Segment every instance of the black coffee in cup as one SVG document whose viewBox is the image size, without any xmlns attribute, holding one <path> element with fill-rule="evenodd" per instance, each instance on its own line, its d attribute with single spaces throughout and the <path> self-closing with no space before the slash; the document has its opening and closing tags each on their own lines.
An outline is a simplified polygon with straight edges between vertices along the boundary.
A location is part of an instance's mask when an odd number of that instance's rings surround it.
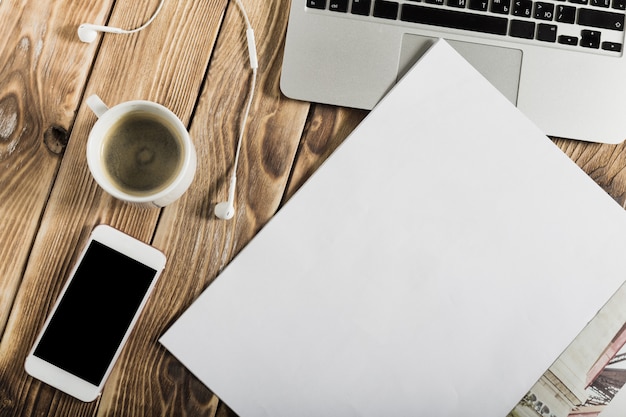
<svg viewBox="0 0 626 417">
<path fill-rule="evenodd" d="M 165 120 L 157 115 L 144 111 L 135 111 L 124 115 L 105 133 L 102 145 L 102 158 L 104 165 L 104 170 L 110 181 L 118 188 L 125 193 L 137 196 L 149 195 L 161 191 L 171 184 L 180 170 L 184 160 L 183 145 L 174 128 Z"/>
</svg>

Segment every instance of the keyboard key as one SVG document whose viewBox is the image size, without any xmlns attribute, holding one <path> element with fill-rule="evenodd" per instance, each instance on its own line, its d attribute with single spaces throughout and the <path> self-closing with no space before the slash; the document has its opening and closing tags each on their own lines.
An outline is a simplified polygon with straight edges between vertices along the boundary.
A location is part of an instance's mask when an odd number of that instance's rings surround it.
<svg viewBox="0 0 626 417">
<path fill-rule="evenodd" d="M 430 4 L 439 5 L 443 6 L 444 4 L 444 0 L 425 0 L 425 3 Z"/>
<path fill-rule="evenodd" d="M 561 36 L 558 36 L 558 43 L 566 45 L 578 46 L 578 38 L 574 36 L 563 35 L 559 35 Z"/>
<path fill-rule="evenodd" d="M 604 11 L 591 9 L 579 9 L 578 22 L 579 25 L 615 30 L 624 31 L 624 14 Z"/>
<path fill-rule="evenodd" d="M 504 14 L 509 14 L 510 10 L 510 1 L 512 0 L 492 0 L 491 11 L 491 12 L 495 13 Z"/>
<path fill-rule="evenodd" d="M 622 46 L 621 44 L 612 42 L 603 42 L 602 45 L 602 49 L 604 50 L 616 52 L 621 52 Z"/>
<path fill-rule="evenodd" d="M 377 17 L 396 20 L 397 18 L 399 6 L 397 2 L 388 1 L 384 0 L 376 0 L 374 4 L 374 9 L 373 16 Z"/>
<path fill-rule="evenodd" d="M 534 38 L 535 28 L 535 23 L 530 21 L 511 20 L 509 34 L 510 36 L 519 38 L 532 39 Z"/>
<path fill-rule="evenodd" d="M 584 5 L 588 4 L 588 0 L 569 0 L 569 2 L 577 4 L 581 4 Z"/>
<path fill-rule="evenodd" d="M 557 5 L 556 10 L 555 20 L 558 22 L 573 24 L 575 21 L 576 12 L 576 8 L 571 6 Z"/>
<path fill-rule="evenodd" d="M 330 0 L 329 6 L 329 10 L 339 12 L 347 12 L 348 6 L 348 0 Z"/>
<path fill-rule="evenodd" d="M 360 15 L 364 15 L 366 16 L 370 14 L 371 4 L 371 0 L 353 0 L 352 5 L 351 13 L 353 14 Z"/>
<path fill-rule="evenodd" d="M 553 19 L 554 13 L 554 4 L 542 2 L 535 2 L 534 18 L 541 20 L 547 20 L 549 21 Z"/>
<path fill-rule="evenodd" d="M 533 4 L 531 0 L 514 0 L 512 9 L 512 13 L 514 16 L 530 18 L 532 13 Z"/>
<path fill-rule="evenodd" d="M 508 23 L 506 18 L 474 14 L 459 11 L 420 6 L 409 4 L 403 4 L 400 19 L 403 21 L 432 25 L 442 26 L 450 28 L 467 30 L 494 34 L 507 35 Z"/>
<path fill-rule="evenodd" d="M 320 9 L 325 9 L 326 7 L 326 0 L 307 0 L 307 4 L 306 2 L 307 7 L 311 8 Z"/>
<path fill-rule="evenodd" d="M 601 7 L 608 8 L 610 5 L 610 0 L 591 0 L 590 3 L 590 5 L 597 7 Z"/>
<path fill-rule="evenodd" d="M 488 0 L 469 0 L 469 9 L 475 10 L 478 11 L 487 11 L 488 7 Z"/>
<path fill-rule="evenodd" d="M 598 49 L 600 45 L 600 39 L 601 35 L 600 32 L 592 30 L 581 30 L 581 36 L 580 45 L 589 48 Z"/>
<path fill-rule="evenodd" d="M 557 34 L 557 26 L 555 25 L 540 23 L 537 27 L 537 34 L 536 39 L 541 41 L 548 42 L 556 42 Z"/>
<path fill-rule="evenodd" d="M 466 6 L 466 0 L 448 0 L 447 5 L 451 7 L 460 8 L 465 8 Z"/>
<path fill-rule="evenodd" d="M 620 10 L 626 10 L 626 0 L 613 0 L 612 7 L 612 8 Z"/>
</svg>

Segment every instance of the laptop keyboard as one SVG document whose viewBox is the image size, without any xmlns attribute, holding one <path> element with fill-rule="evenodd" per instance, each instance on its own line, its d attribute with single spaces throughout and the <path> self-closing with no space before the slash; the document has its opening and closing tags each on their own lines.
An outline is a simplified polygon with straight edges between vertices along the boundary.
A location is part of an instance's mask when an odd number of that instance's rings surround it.
<svg viewBox="0 0 626 417">
<path fill-rule="evenodd" d="M 383 21 L 406 25 L 418 24 L 446 28 L 451 32 L 468 31 L 483 36 L 506 37 L 517 42 L 532 43 L 568 49 L 608 54 L 615 56 L 621 56 L 624 40 L 624 28 L 626 0 L 472 0 L 304 0 L 308 9 L 363 19 Z"/>
</svg>

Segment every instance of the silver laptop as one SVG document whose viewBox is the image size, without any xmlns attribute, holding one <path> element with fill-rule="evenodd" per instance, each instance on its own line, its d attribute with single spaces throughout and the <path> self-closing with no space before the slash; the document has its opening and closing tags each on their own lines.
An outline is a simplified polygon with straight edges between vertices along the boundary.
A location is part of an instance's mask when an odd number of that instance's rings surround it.
<svg viewBox="0 0 626 417">
<path fill-rule="evenodd" d="M 626 138 L 626 58 L 624 54 L 624 29 L 626 0 L 292 0 L 281 79 L 281 89 L 287 97 L 356 108 L 371 109 L 400 78 L 438 38 L 444 38 L 511 101 L 548 135 L 595 142 L 620 143 Z"/>
</svg>

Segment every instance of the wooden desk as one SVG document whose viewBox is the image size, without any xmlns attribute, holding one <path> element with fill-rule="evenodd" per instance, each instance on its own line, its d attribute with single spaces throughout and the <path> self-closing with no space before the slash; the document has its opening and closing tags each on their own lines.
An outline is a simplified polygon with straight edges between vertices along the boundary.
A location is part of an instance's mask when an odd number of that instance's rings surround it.
<svg viewBox="0 0 626 417">
<path fill-rule="evenodd" d="M 289 4 L 288 0 L 244 1 L 255 31 L 260 64 L 258 85 L 239 166 L 235 218 L 224 222 L 212 216 L 215 203 L 225 200 L 242 110 L 248 94 L 250 76 L 242 17 L 234 4 L 224 0 L 192 0 L 166 1 L 163 11 L 151 26 L 136 35 L 102 35 L 90 45 L 79 42 L 75 29 L 83 22 L 104 23 L 125 28 L 139 27 L 155 10 L 159 0 L 140 2 L 107 0 L 98 2 L 78 0 L 51 2 L 0 0 L 0 185 L 0 416 L 60 415 L 181 416 L 230 415 L 234 414 L 156 341 L 176 319 L 360 121 L 367 112 L 292 101 L 282 96 L 278 86 Z M 109 224 L 161 249 L 168 257 L 169 263 L 98 401 L 86 405 L 27 376 L 22 368 L 24 360 L 92 227 L 101 223 Z M 161 210 L 142 209 L 116 201 L 104 193 L 91 178 L 85 160 L 85 140 L 96 119 L 83 100 L 95 92 L 109 105 L 132 99 L 149 99 L 171 108 L 188 126 L 198 152 L 198 172 L 190 190 L 176 203 Z M 557 144 L 623 205 L 626 200 L 626 151 L 624 147 L 581 143 L 556 139 Z"/>
</svg>

